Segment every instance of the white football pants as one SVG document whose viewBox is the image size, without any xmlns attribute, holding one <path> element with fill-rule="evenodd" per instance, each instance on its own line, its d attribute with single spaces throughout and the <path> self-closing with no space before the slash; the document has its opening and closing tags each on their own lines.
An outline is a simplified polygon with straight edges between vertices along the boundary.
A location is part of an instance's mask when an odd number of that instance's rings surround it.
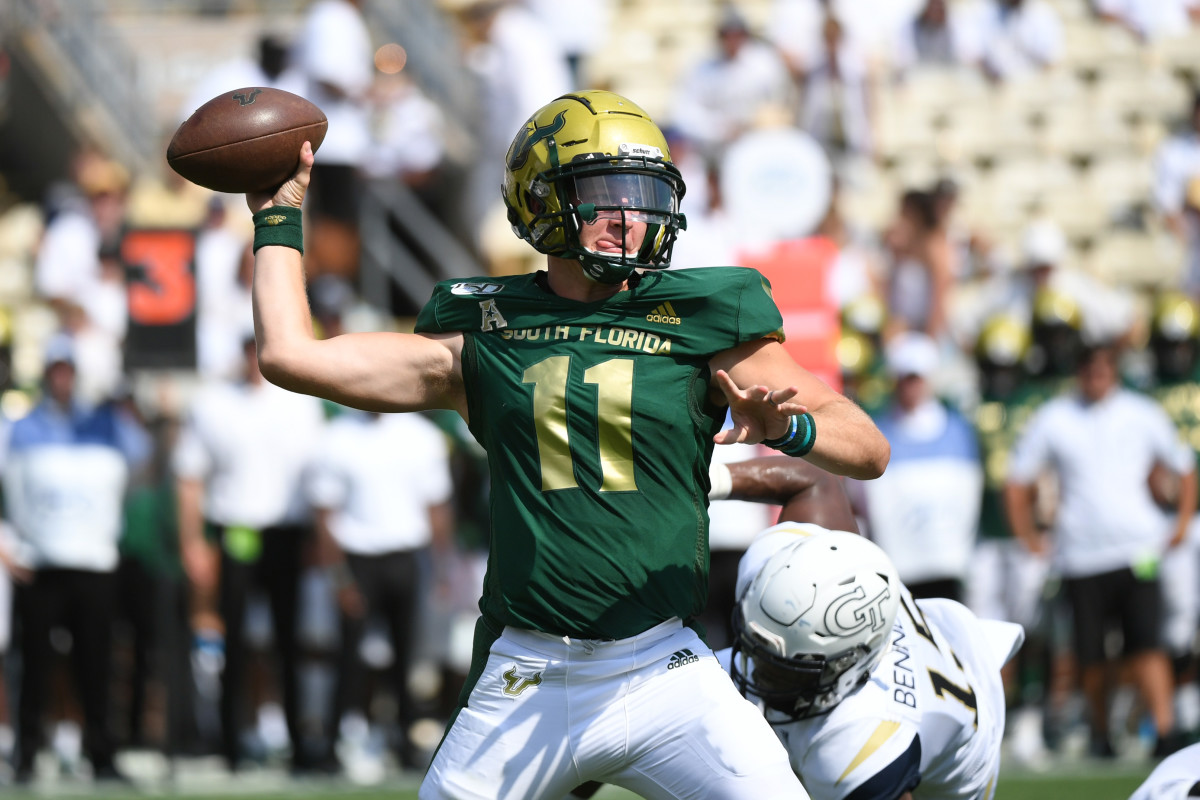
<svg viewBox="0 0 1200 800">
<path fill-rule="evenodd" d="M 764 800 L 809 797 L 790 768 L 787 753 L 756 707 L 741 697 L 709 648 L 676 618 L 629 639 L 613 641 L 578 640 L 508 627 L 492 646 L 484 672 L 438 750 L 419 792 L 420 800 L 529 800 L 561 797 L 590 779 L 618 785 L 652 800 Z"/>
</svg>

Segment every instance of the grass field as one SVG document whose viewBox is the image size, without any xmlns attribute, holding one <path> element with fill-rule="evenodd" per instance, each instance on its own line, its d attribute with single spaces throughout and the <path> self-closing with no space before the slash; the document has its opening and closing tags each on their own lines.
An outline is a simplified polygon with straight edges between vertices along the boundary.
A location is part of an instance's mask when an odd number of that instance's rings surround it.
<svg viewBox="0 0 1200 800">
<path fill-rule="evenodd" d="M 115 790 L 95 790 L 85 784 L 33 788 L 26 792 L 1 789 L 5 797 L 100 799 L 108 800 L 159 797 L 192 800 L 417 800 L 417 779 L 413 776 L 368 789 L 321 781 L 278 780 L 267 783 L 237 780 L 218 787 L 174 787 L 170 790 L 156 791 L 143 787 L 135 792 Z M 995 800 L 1126 800 L 1151 770 L 1151 764 L 1101 764 L 1085 762 L 1072 764 L 1044 774 L 1004 771 L 998 785 Z M 638 800 L 638 796 L 615 787 L 607 787 L 596 795 L 596 800 Z"/>
</svg>

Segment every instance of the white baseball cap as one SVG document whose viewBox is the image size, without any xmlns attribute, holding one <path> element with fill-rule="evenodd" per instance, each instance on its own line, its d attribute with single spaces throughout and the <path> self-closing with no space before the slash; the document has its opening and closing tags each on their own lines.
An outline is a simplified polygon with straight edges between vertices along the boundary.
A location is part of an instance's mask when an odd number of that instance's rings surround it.
<svg viewBox="0 0 1200 800">
<path fill-rule="evenodd" d="M 891 339 L 886 346 L 885 357 L 888 373 L 894 377 L 913 375 L 927 378 L 939 367 L 940 357 L 937 345 L 932 338 L 925 334 L 917 332 L 904 332 Z"/>
<path fill-rule="evenodd" d="M 1039 220 L 1031 223 L 1025 230 L 1022 239 L 1023 266 L 1048 265 L 1056 265 L 1062 261 L 1067 251 L 1067 240 L 1059 227 L 1051 220 Z"/>
</svg>

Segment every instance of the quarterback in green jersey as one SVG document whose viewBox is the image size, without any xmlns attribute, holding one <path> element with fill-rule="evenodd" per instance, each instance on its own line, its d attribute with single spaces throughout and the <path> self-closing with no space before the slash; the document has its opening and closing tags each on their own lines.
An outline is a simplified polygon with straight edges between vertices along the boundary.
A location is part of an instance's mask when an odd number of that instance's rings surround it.
<svg viewBox="0 0 1200 800">
<path fill-rule="evenodd" d="M 864 412 L 795 363 L 781 345 L 782 319 L 760 274 L 743 268 L 664 271 L 684 219 L 678 207 L 685 188 L 660 130 L 636 104 L 610 92 L 588 91 L 562 96 L 535 113 L 517 134 L 506 157 L 503 195 L 515 233 L 547 256 L 547 269 L 534 275 L 443 282 L 419 316 L 416 333 L 351 334 L 317 341 L 312 334 L 297 243 L 278 227 L 296 224 L 313 157 L 305 145 L 297 174 L 273 195 L 248 196 L 256 223 L 255 322 L 263 374 L 281 386 L 362 408 L 393 412 L 446 407 L 459 412 L 488 453 L 491 482 L 491 545 L 472 668 L 455 715 L 421 786 L 421 798 L 557 798 L 589 779 L 615 783 L 648 798 L 723 798 L 806 797 L 770 727 L 744 702 L 690 622 L 704 606 L 708 563 L 707 524 L 708 462 L 714 444 L 765 442 L 837 474 L 870 480 L 882 473 L 891 451 Z M 722 430 L 727 408 L 733 427 Z"/>
</svg>

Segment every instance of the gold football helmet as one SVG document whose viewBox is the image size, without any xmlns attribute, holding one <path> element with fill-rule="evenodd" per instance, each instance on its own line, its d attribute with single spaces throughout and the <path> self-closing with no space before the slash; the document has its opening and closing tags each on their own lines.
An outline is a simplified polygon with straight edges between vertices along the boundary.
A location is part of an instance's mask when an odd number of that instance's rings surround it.
<svg viewBox="0 0 1200 800">
<path fill-rule="evenodd" d="M 1200 334 L 1200 306 L 1181 291 L 1165 291 L 1155 298 L 1151 336 L 1170 341 L 1182 341 L 1197 338 Z"/>
<path fill-rule="evenodd" d="M 1031 335 L 1028 325 L 1015 315 L 1007 313 L 998 313 L 987 319 L 980 332 L 976 344 L 976 356 L 979 362 L 999 367 L 1015 367 L 1025 359 L 1031 345 Z"/>
<path fill-rule="evenodd" d="M 586 274 L 596 281 L 615 284 L 624 281 L 636 268 L 667 268 L 676 235 L 687 226 L 678 206 L 686 188 L 679 171 L 671 161 L 665 137 L 644 111 L 629 100 L 608 91 L 592 90 L 566 94 L 536 112 L 517 134 L 507 153 L 503 195 L 514 232 L 541 253 L 579 261 Z M 582 246 L 579 234 L 583 225 L 596 221 L 603 215 L 617 215 L 626 230 L 631 223 L 644 222 L 648 228 L 637 252 L 601 253 Z"/>
</svg>

